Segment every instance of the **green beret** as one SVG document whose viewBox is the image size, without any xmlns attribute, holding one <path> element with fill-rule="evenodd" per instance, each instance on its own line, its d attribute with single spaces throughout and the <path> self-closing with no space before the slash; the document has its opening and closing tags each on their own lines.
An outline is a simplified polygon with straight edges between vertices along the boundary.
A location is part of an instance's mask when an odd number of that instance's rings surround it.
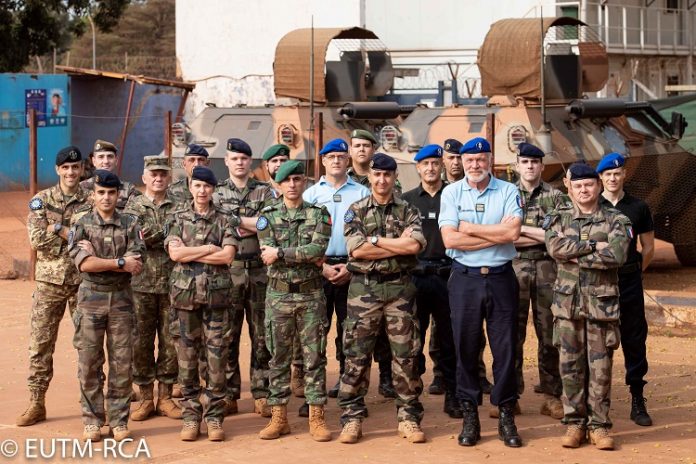
<svg viewBox="0 0 696 464">
<path fill-rule="evenodd" d="M 351 132 L 350 139 L 356 138 L 370 141 L 374 144 L 378 143 L 374 135 L 369 131 L 361 129 L 356 129 Z"/>
<path fill-rule="evenodd" d="M 267 161 L 277 156 L 288 156 L 289 158 L 290 153 L 290 149 L 287 145 L 281 144 L 277 144 L 268 148 L 263 155 L 262 160 Z"/>
<path fill-rule="evenodd" d="M 303 162 L 296 160 L 291 160 L 282 164 L 278 170 L 275 176 L 275 182 L 279 183 L 286 179 L 291 175 L 298 174 L 305 175 L 305 167 Z"/>
</svg>

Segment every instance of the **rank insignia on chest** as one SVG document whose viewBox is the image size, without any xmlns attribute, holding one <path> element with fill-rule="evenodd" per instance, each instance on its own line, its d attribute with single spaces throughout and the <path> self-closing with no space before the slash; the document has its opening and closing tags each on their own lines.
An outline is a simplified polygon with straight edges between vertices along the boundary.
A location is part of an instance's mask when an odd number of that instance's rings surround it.
<svg viewBox="0 0 696 464">
<path fill-rule="evenodd" d="M 524 208 L 525 204 L 524 198 L 520 195 L 517 195 L 516 198 L 517 203 L 520 208 Z"/>
<path fill-rule="evenodd" d="M 475 206 L 475 211 L 478 212 L 485 212 L 485 204 L 481 203 L 477 203 Z"/>
<path fill-rule="evenodd" d="M 580 235 L 580 239 L 584 241 L 585 240 L 589 240 L 589 233 L 581 233 Z"/>
<path fill-rule="evenodd" d="M 30 210 L 34 211 L 39 210 L 43 208 L 43 203 L 41 199 L 39 198 L 35 198 L 31 200 L 29 204 Z"/>
<path fill-rule="evenodd" d="M 203 240 L 205 237 L 205 235 L 203 234 L 196 234 L 195 237 L 196 240 Z"/>
<path fill-rule="evenodd" d="M 111 243 L 112 241 L 112 237 L 107 237 L 109 236 L 105 237 L 104 237 L 103 241 L 105 242 L 103 243 Z"/>
<path fill-rule="evenodd" d="M 347 210 L 344 216 L 344 222 L 347 223 L 351 223 L 355 217 L 355 215 L 354 211 L 349 209 L 350 210 Z"/>
<path fill-rule="evenodd" d="M 525 221 L 526 224 L 529 225 L 534 225 L 535 223 L 534 218 L 528 217 Z"/>
<path fill-rule="evenodd" d="M 268 219 L 264 216 L 260 216 L 258 220 L 257 219 L 256 227 L 258 231 L 262 231 L 266 229 L 267 228 L 269 224 Z"/>
<path fill-rule="evenodd" d="M 342 200 L 342 196 L 339 194 L 334 194 L 333 197 L 333 201 L 337 203 L 341 202 Z"/>
<path fill-rule="evenodd" d="M 427 218 L 432 220 L 437 219 L 437 215 L 436 212 L 432 211 L 431 210 L 428 214 Z"/>
</svg>

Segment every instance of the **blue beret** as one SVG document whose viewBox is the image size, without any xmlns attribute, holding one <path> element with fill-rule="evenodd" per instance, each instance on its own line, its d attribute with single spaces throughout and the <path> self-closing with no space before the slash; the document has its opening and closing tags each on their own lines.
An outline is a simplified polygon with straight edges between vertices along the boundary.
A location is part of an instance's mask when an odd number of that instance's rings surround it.
<svg viewBox="0 0 696 464">
<path fill-rule="evenodd" d="M 393 171 L 397 170 L 397 164 L 395 160 L 391 157 L 383 153 L 375 153 L 370 162 L 370 168 L 374 170 Z"/>
<path fill-rule="evenodd" d="M 205 182 L 213 186 L 217 186 L 217 180 L 212 170 L 206 167 L 202 166 L 197 166 L 193 168 L 192 176 L 192 180 L 197 180 Z"/>
<path fill-rule="evenodd" d="M 96 170 L 94 173 L 94 184 L 102 187 L 111 188 L 118 188 L 122 185 L 120 181 L 116 174 L 106 170 Z"/>
<path fill-rule="evenodd" d="M 441 158 L 443 154 L 443 148 L 436 144 L 429 144 L 419 150 L 414 158 L 414 161 L 418 162 L 425 159 L 430 158 Z"/>
<path fill-rule="evenodd" d="M 545 155 L 543 151 L 539 148 L 534 145 L 524 142 L 523 142 L 518 145 L 518 156 L 522 157 L 535 158 L 543 158 Z"/>
<path fill-rule="evenodd" d="M 337 138 L 339 139 L 334 139 L 327 143 L 322 149 L 319 154 L 322 155 L 333 152 L 348 152 L 348 145 L 343 139 Z"/>
<path fill-rule="evenodd" d="M 592 167 L 587 164 L 583 163 L 573 163 L 569 168 L 571 181 L 575 180 L 588 179 L 592 178 L 599 179 L 599 175 Z"/>
<path fill-rule="evenodd" d="M 596 169 L 597 173 L 601 173 L 606 170 L 618 168 L 624 166 L 625 162 L 625 158 L 621 154 L 613 152 L 604 156 L 600 161 Z"/>
<path fill-rule="evenodd" d="M 56 156 L 55 165 L 58 166 L 70 162 L 78 162 L 82 160 L 82 156 L 80 150 L 75 146 L 69 146 L 62 149 L 58 152 Z"/>
<path fill-rule="evenodd" d="M 248 143 L 240 139 L 236 138 L 230 138 L 227 142 L 227 148 L 226 146 L 227 151 L 241 153 L 251 157 L 252 156 L 252 152 L 251 148 Z"/>
<path fill-rule="evenodd" d="M 461 142 L 455 139 L 447 139 L 444 143 L 444 150 L 450 153 L 455 154 L 460 154 L 460 151 L 462 147 L 463 146 Z"/>
<path fill-rule="evenodd" d="M 489 153 L 491 152 L 491 148 L 489 143 L 486 139 L 479 137 L 470 140 L 463 145 L 459 152 L 461 154 L 468 154 Z"/>
<path fill-rule="evenodd" d="M 184 155 L 185 156 L 198 156 L 209 157 L 209 154 L 207 150 L 203 147 L 199 145 L 195 144 L 189 144 L 186 149 Z"/>
<path fill-rule="evenodd" d="M 305 174 L 305 168 L 304 163 L 298 160 L 291 160 L 282 164 L 276 173 L 275 178 L 276 183 L 280 183 L 285 180 L 291 175 L 296 174 Z"/>
</svg>

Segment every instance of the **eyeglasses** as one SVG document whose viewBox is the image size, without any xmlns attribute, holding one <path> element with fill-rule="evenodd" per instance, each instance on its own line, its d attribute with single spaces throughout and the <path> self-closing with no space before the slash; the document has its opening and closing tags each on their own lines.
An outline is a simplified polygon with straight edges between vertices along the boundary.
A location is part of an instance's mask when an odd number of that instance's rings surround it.
<svg viewBox="0 0 696 464">
<path fill-rule="evenodd" d="M 337 161 L 343 161 L 347 159 L 349 157 L 346 155 L 325 155 L 324 158 L 325 159 L 330 162 Z"/>
</svg>

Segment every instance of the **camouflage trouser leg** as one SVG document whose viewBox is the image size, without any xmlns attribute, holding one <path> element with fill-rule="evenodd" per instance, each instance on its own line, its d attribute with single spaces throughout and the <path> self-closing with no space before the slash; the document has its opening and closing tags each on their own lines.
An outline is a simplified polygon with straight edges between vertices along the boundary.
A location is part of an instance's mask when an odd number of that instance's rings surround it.
<svg viewBox="0 0 696 464">
<path fill-rule="evenodd" d="M 563 423 L 588 425 L 590 429 L 598 427 L 612 427 L 609 417 L 613 351 L 618 347 L 620 338 L 617 322 L 607 322 L 584 320 L 572 320 L 556 318 L 554 324 L 554 343 L 558 347 L 560 358 L 560 371 L 563 388 L 562 400 L 565 414 Z"/>
<path fill-rule="evenodd" d="M 133 340 L 136 325 L 130 288 L 109 292 L 103 292 L 81 287 L 77 299 L 77 309 L 73 315 L 75 334 L 73 343 L 78 352 L 78 377 L 80 382 L 83 423 L 103 426 L 107 419 L 111 428 L 127 424 L 129 415 L 132 375 Z M 109 418 L 105 417 L 103 384 L 104 340 L 105 336 L 109 362 L 108 383 L 106 398 L 106 405 Z"/>
<path fill-rule="evenodd" d="M 287 404 L 291 396 L 290 381 L 291 376 L 290 369 L 293 358 L 296 338 L 300 339 L 303 355 L 305 390 L 305 396 L 307 404 L 320 405 L 326 404 L 326 335 L 328 324 L 326 313 L 326 300 L 322 289 L 306 294 L 286 294 L 269 289 L 267 293 L 266 314 L 266 342 L 272 354 L 270 365 L 270 394 L 268 400 L 269 405 Z"/>
<path fill-rule="evenodd" d="M 134 346 L 133 362 L 134 372 L 134 383 L 138 385 L 152 384 L 155 379 L 162 383 L 171 384 L 176 382 L 178 371 L 178 366 L 174 342 L 170 334 L 169 321 L 170 304 L 168 294 L 136 292 L 133 293 L 137 323 L 137 334 Z M 155 336 L 157 336 L 157 360 L 155 360 Z"/>
<path fill-rule="evenodd" d="M 303 369 L 303 353 L 302 344 L 299 332 L 299 330 L 293 343 L 292 366 L 297 368 L 301 370 Z"/>
<path fill-rule="evenodd" d="M 206 306 L 201 305 L 192 310 L 177 310 L 180 329 L 180 336 L 178 340 L 179 383 L 181 387 L 183 398 L 181 402 L 183 420 L 200 422 L 203 418 L 223 420 L 224 406 L 223 402 L 226 390 L 225 373 L 225 367 L 227 363 L 228 349 L 223 336 L 228 328 L 228 320 L 229 314 L 226 309 L 211 309 Z M 204 412 L 201 397 L 201 389 L 198 366 L 201 352 L 204 352 L 207 364 L 207 372 L 206 387 L 203 393 L 207 407 Z"/>
<path fill-rule="evenodd" d="M 365 275 L 357 274 L 352 278 L 348 292 L 348 308 L 344 328 L 345 371 L 342 377 L 338 398 L 339 405 L 343 410 L 340 423 L 344 424 L 350 420 L 363 420 L 366 410 L 364 398 L 368 390 L 371 360 L 377 337 L 386 325 L 393 358 L 392 366 L 394 387 L 398 395 L 396 402 L 398 421 L 409 420 L 420 422 L 423 415 L 423 407 L 419 400 L 422 389 L 422 383 L 418 370 L 418 355 L 420 351 L 420 332 L 414 306 L 416 288 L 408 277 L 400 281 L 377 283 L 366 281 Z"/>
<path fill-rule="evenodd" d="M 443 375 L 440 365 L 440 347 L 438 341 L 437 329 L 437 325 L 435 320 L 431 315 L 430 322 L 430 336 L 429 343 L 428 352 L 433 364 L 432 372 L 434 377 L 442 377 Z"/>
<path fill-rule="evenodd" d="M 225 337 L 229 346 L 230 355 L 226 368 L 227 390 L 227 396 L 236 399 L 240 399 L 241 389 L 241 375 L 239 365 L 239 348 L 244 318 L 246 316 L 251 344 L 250 357 L 250 389 L 254 399 L 267 398 L 269 390 L 268 382 L 270 353 L 266 346 L 264 321 L 265 317 L 265 307 L 267 276 L 264 267 L 246 269 L 232 266 L 231 271 L 233 284 L 232 299 L 233 305 L 229 308 L 230 316 L 230 328 Z"/>
<path fill-rule="evenodd" d="M 66 304 L 70 305 L 70 313 L 73 314 L 75 309 L 75 298 L 78 287 L 77 285 L 69 285 L 63 286 L 37 281 L 31 311 L 31 326 L 29 350 L 29 369 L 28 386 L 30 390 L 40 392 L 46 391 L 53 376 L 53 359 L 59 326 L 65 311 Z"/>
<path fill-rule="evenodd" d="M 520 396 L 524 391 L 523 365 L 524 349 L 529 311 L 531 302 L 533 322 L 537 339 L 538 368 L 540 385 L 543 392 L 556 397 L 560 397 L 562 388 L 559 370 L 559 362 L 558 351 L 553 344 L 553 315 L 551 309 L 553 298 L 553 287 L 556 277 L 556 266 L 554 261 L 550 259 L 531 260 L 527 259 L 514 259 L 513 265 L 520 288 L 520 296 L 518 326 L 518 339 L 515 364 L 518 384 L 518 392 Z"/>
</svg>

